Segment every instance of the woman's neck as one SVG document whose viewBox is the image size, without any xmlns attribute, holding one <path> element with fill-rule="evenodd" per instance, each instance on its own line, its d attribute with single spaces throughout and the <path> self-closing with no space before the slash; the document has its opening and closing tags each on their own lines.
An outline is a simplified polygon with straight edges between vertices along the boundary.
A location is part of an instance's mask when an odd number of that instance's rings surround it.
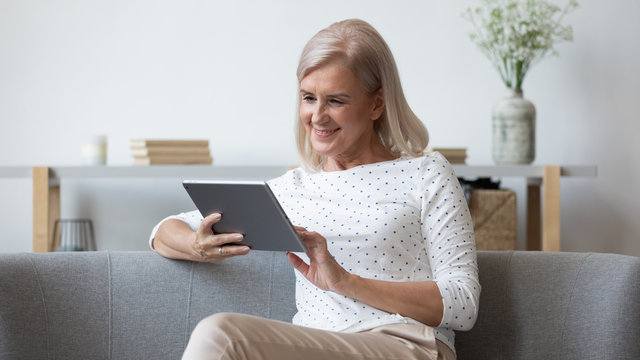
<svg viewBox="0 0 640 360">
<path fill-rule="evenodd" d="M 322 168 L 324 172 L 340 171 L 349 169 L 358 166 L 392 160 L 399 158 L 390 152 L 378 141 L 370 150 L 361 152 L 356 155 L 345 155 L 341 154 L 336 156 L 326 158 Z"/>
</svg>

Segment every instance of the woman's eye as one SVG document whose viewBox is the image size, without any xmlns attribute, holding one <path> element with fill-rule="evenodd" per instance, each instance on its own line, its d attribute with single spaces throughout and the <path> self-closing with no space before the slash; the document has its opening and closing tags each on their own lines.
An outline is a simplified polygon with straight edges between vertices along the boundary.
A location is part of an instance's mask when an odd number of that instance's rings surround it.
<svg viewBox="0 0 640 360">
<path fill-rule="evenodd" d="M 302 98 L 303 102 L 311 102 L 315 101 L 315 98 L 313 96 L 305 95 Z"/>
<path fill-rule="evenodd" d="M 329 102 L 335 105 L 343 105 L 344 103 L 344 102 L 338 99 L 333 99 L 329 100 Z"/>
</svg>

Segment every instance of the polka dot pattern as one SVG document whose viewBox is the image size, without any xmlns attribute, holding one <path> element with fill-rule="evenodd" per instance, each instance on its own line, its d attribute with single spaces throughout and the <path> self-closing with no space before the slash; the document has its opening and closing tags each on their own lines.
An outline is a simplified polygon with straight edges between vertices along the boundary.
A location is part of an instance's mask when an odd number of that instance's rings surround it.
<svg viewBox="0 0 640 360">
<path fill-rule="evenodd" d="M 463 193 L 451 166 L 440 153 L 431 153 L 419 158 L 401 158 L 396 160 L 360 166 L 343 171 L 310 173 L 301 168 L 294 169 L 268 183 L 293 223 L 319 233 L 327 239 L 329 250 L 338 262 L 347 270 L 362 277 L 390 281 L 435 281 L 440 289 L 445 307 L 442 323 L 436 330 L 436 337 L 453 348 L 454 336 L 453 330 L 469 330 L 475 322 L 480 292 L 472 222 Z M 335 331 L 359 331 L 384 324 L 413 321 L 395 314 L 390 314 L 344 296 L 320 290 L 296 272 L 296 303 L 298 310 L 293 322 L 300 325 Z M 307 262 L 308 258 L 303 254 L 297 254 Z"/>
</svg>

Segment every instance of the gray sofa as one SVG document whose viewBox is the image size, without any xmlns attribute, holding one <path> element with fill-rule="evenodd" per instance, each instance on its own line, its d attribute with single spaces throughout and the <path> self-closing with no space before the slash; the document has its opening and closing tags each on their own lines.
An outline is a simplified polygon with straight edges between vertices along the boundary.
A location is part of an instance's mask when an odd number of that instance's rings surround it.
<svg viewBox="0 0 640 360">
<path fill-rule="evenodd" d="M 283 253 L 256 252 L 247 256 L 229 260 L 222 264 L 206 264 L 167 260 L 152 252 L 103 252 L 28 254 L 0 254 L 0 359 L 178 359 L 196 322 L 209 314 L 221 311 L 241 312 L 288 321 L 295 312 L 293 272 Z M 479 252 L 479 261 L 482 290 L 479 316 L 473 331 L 457 333 L 458 359 L 640 359 L 640 258 L 605 254 L 521 252 Z"/>
</svg>

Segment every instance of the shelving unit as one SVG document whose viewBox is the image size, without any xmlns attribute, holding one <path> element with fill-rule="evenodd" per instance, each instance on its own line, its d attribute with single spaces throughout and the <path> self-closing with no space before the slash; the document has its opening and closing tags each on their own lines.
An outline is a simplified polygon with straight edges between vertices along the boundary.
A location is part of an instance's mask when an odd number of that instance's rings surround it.
<svg viewBox="0 0 640 360">
<path fill-rule="evenodd" d="M 230 180 L 266 180 L 277 177 L 288 170 L 288 166 L 222 166 L 200 165 L 156 165 L 152 166 L 92 166 L 30 167 L 0 167 L 0 178 L 33 178 L 33 252 L 45 252 L 52 248 L 51 240 L 54 222 L 60 215 L 60 183 L 66 179 L 132 178 L 164 178 Z M 496 166 L 453 165 L 458 177 L 489 177 L 493 178 L 514 177 L 526 178 L 527 184 L 527 248 L 531 250 L 560 251 L 560 177 L 597 177 L 597 166 L 526 165 Z"/>
</svg>

